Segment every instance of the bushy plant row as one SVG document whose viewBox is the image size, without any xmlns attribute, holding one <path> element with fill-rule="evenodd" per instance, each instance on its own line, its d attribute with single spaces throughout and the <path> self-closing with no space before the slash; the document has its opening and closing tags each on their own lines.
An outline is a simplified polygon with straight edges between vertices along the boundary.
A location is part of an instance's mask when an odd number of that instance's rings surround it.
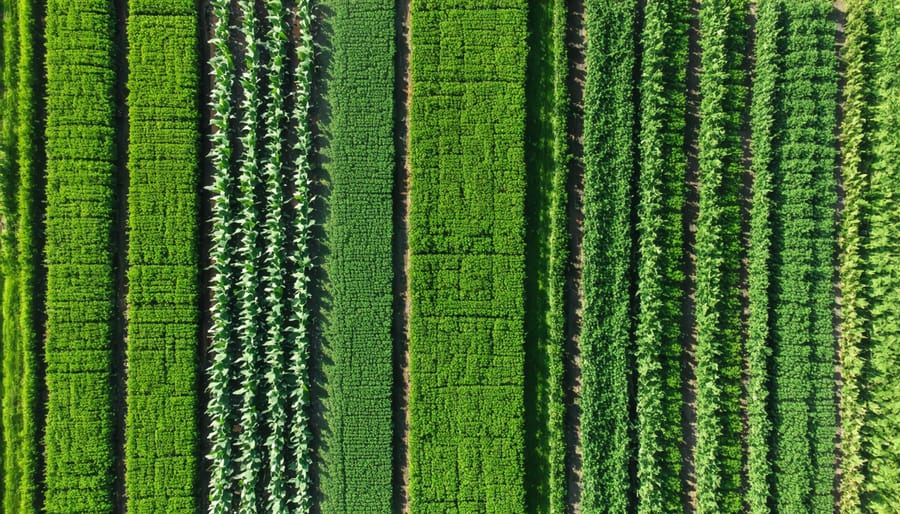
<svg viewBox="0 0 900 514">
<path fill-rule="evenodd" d="M 526 100 L 526 247 L 525 360 L 525 433 L 526 507 L 529 512 L 565 513 L 567 493 L 565 460 L 566 455 L 565 409 L 566 273 L 569 250 L 567 218 L 568 198 L 568 116 L 569 112 L 568 77 L 568 49 L 566 45 L 567 8 L 564 0 L 532 3 L 529 10 L 529 49 L 527 65 Z"/>
<path fill-rule="evenodd" d="M 584 89 L 584 226 L 582 279 L 584 300 L 580 337 L 582 364 L 581 420 L 584 488 L 582 502 L 583 512 L 623 512 L 633 508 L 634 490 L 630 470 L 635 454 L 633 427 L 634 391 L 632 382 L 634 358 L 632 310 L 633 274 L 633 237 L 632 217 L 636 165 L 635 140 L 635 89 L 637 3 L 633 1 L 587 0 L 586 5 L 586 77 Z"/>
<path fill-rule="evenodd" d="M 751 259 L 750 406 L 751 437 L 750 468 L 751 504 L 755 511 L 767 510 L 764 477 L 771 476 L 771 506 L 778 511 L 821 511 L 833 509 L 834 443 L 835 435 L 833 309 L 834 211 L 836 205 L 834 132 L 836 99 L 835 26 L 828 16 L 833 6 L 828 2 L 812 0 L 797 3 L 765 2 L 760 4 L 760 23 L 757 27 L 757 92 L 753 115 L 756 183 Z M 766 376 L 762 361 L 769 350 L 772 356 L 768 370 L 770 419 L 761 421 L 759 386 Z M 771 427 L 770 459 L 764 459 L 758 432 L 753 432 L 754 420 L 757 427 Z M 760 254 L 759 248 L 769 247 L 769 255 Z M 758 288 L 763 281 L 768 283 L 765 291 Z"/>
<path fill-rule="evenodd" d="M 211 159 L 214 168 L 212 238 L 213 290 L 212 361 L 209 371 L 211 438 L 210 512 L 305 511 L 309 506 L 309 452 L 308 373 L 308 255 L 309 84 L 312 56 L 308 3 L 300 2 L 290 11 L 280 0 L 268 0 L 259 11 L 251 1 L 239 1 L 233 14 L 227 1 L 212 4 L 217 21 L 212 40 L 215 50 L 210 62 L 215 79 L 212 92 L 213 124 Z M 286 18 L 295 16 L 301 34 L 291 55 Z M 240 44 L 233 47 L 228 24 L 235 25 Z M 235 81 L 240 83 L 238 99 L 231 96 Z M 229 48 L 242 48 L 240 55 L 232 55 Z M 286 72 L 291 64 L 298 70 L 294 75 Z"/>
<path fill-rule="evenodd" d="M 681 466 L 681 359 L 682 345 L 681 320 L 684 274 L 683 268 L 682 207 L 685 200 L 685 157 L 684 148 L 688 42 L 687 31 L 688 2 L 681 0 L 647 2 L 644 14 L 640 92 L 640 167 L 637 196 L 638 285 L 637 294 L 639 301 L 636 331 L 637 409 L 637 449 L 638 508 L 640 512 L 681 512 L 681 485 L 679 477 Z"/>
<path fill-rule="evenodd" d="M 323 3 L 331 13 L 321 21 L 328 36 L 323 82 L 330 116 L 319 116 L 331 121 L 322 127 L 330 136 L 321 150 L 328 156 L 323 165 L 328 181 L 325 234 L 328 307 L 323 305 L 326 317 L 322 341 L 325 390 L 322 400 L 326 414 L 322 433 L 320 486 L 323 513 L 375 513 L 391 511 L 394 472 L 392 388 L 394 382 L 392 325 L 393 307 L 393 261 L 392 257 L 394 169 L 394 111 L 395 3 L 391 0 L 330 0 Z"/>
<path fill-rule="evenodd" d="M 697 512 L 741 512 L 743 508 L 741 492 L 742 445 L 741 438 L 743 429 L 741 421 L 742 329 L 739 277 L 742 252 L 740 198 L 743 170 L 743 151 L 741 138 L 742 118 L 747 100 L 743 64 L 747 47 L 747 26 L 748 4 L 746 0 L 713 0 L 702 4 L 699 16 L 701 57 L 698 177 L 700 185 L 696 240 L 696 320 L 697 342 L 696 357 L 697 397 L 696 401 L 697 439 L 695 451 L 695 467 L 697 479 Z"/>
<path fill-rule="evenodd" d="M 16 202 L 18 178 L 16 134 L 17 124 L 17 83 L 18 31 L 17 6 L 15 2 L 4 2 L 2 9 L 2 66 L 0 97 L 3 115 L 0 119 L 0 196 L 0 282 L 0 314 L 2 350 L 2 373 L 3 380 L 1 413 L 3 438 L 0 442 L 0 449 L 3 483 L 2 494 L 4 510 L 8 511 L 19 505 L 17 488 L 22 482 L 22 472 L 17 447 L 20 443 L 22 393 L 19 380 L 22 374 L 23 354 L 19 339 L 18 316 L 18 278 L 15 234 L 17 222 Z"/>
<path fill-rule="evenodd" d="M 873 72 L 872 153 L 870 188 L 867 196 L 870 216 L 868 224 L 870 228 L 866 248 L 868 261 L 866 278 L 870 302 L 871 329 L 867 385 L 869 414 L 864 432 L 864 451 L 868 458 L 868 475 L 865 489 L 866 509 L 871 512 L 889 512 L 896 509 L 900 498 L 900 455 L 897 450 L 897 435 L 900 428 L 900 397 L 897 386 L 900 369 L 900 276 L 897 271 L 900 267 L 897 235 L 900 230 L 900 199 L 897 194 L 900 177 L 900 42 L 900 6 L 888 0 L 878 0 L 871 3 L 874 25 Z"/>
<path fill-rule="evenodd" d="M 525 165 L 524 133 L 527 2 L 520 0 L 495 0 L 477 3 L 445 0 L 419 0 L 412 3 L 412 98 L 410 120 L 411 193 L 410 248 L 411 333 L 410 338 L 411 379 L 409 452 L 411 511 L 415 513 L 448 511 L 515 513 L 524 512 L 523 458 L 524 224 Z"/>
<path fill-rule="evenodd" d="M 198 338 L 198 137 L 197 91 L 198 87 L 197 14 L 193 0 L 131 0 L 128 19 L 129 73 L 128 77 L 129 159 L 128 313 L 126 455 L 126 483 L 128 512 L 195 512 L 197 505 L 198 440 L 196 383 Z"/>
<path fill-rule="evenodd" d="M 47 94 L 46 149 L 47 201 L 46 205 L 47 327 L 45 344 L 47 399 L 45 443 L 46 461 L 45 511 L 50 512 L 110 512 L 113 507 L 113 404 L 111 390 L 112 324 L 115 301 L 111 241 L 116 166 L 114 89 L 116 81 L 113 32 L 114 12 L 109 0 L 48 0 L 46 16 L 46 54 Z"/>
</svg>

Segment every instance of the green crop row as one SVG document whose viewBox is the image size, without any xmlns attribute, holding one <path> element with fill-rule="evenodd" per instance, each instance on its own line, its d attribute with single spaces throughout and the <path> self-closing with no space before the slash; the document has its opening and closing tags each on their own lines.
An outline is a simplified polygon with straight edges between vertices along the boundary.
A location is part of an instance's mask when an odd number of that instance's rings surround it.
<svg viewBox="0 0 900 514">
<path fill-rule="evenodd" d="M 823 0 L 809 0 L 784 6 L 783 86 L 781 110 L 783 132 L 777 147 L 777 164 L 774 169 L 775 211 L 773 230 L 773 313 L 772 326 L 774 357 L 773 395 L 775 506 L 779 512 L 806 510 L 821 512 L 833 509 L 834 443 L 835 434 L 833 310 L 834 214 L 836 203 L 834 132 L 837 94 L 836 80 L 835 25 L 829 17 L 834 5 Z"/>
<path fill-rule="evenodd" d="M 2 102 L 3 116 L 0 120 L 0 201 L 0 282 L 0 313 L 2 349 L 2 403 L 0 407 L 3 439 L 0 443 L 0 451 L 3 473 L 2 497 L 5 512 L 13 510 L 19 505 L 17 489 L 22 482 L 22 473 L 17 447 L 21 442 L 21 388 L 18 381 L 22 374 L 23 354 L 19 339 L 18 314 L 18 286 L 16 246 L 16 234 L 17 210 L 15 205 L 18 181 L 16 133 L 17 95 L 18 19 L 16 2 L 3 2 L 1 14 L 2 18 L 2 83 Z"/>
<path fill-rule="evenodd" d="M 34 30 L 35 20 L 32 1 L 17 0 L 3 3 L 3 47 L 2 96 L 4 114 L 0 131 L 2 136 L 0 164 L 2 168 L 2 209 L 3 228 L 0 244 L 2 255 L 0 270 L 3 282 L 2 311 L 3 398 L 2 403 L 3 449 L 3 503 L 5 512 L 33 513 L 38 509 L 37 494 L 41 480 L 38 475 L 39 445 L 38 418 L 38 340 L 34 328 L 34 277 L 37 260 L 35 241 L 36 210 L 34 196 L 37 168 L 35 164 L 38 120 L 34 119 L 38 83 L 35 74 Z"/>
<path fill-rule="evenodd" d="M 238 271 L 235 285 L 236 315 L 234 320 L 238 350 L 235 355 L 238 385 L 235 394 L 240 400 L 236 417 L 241 428 L 234 441 L 239 454 L 238 471 L 235 477 L 238 491 L 237 512 L 243 514 L 254 513 L 264 499 L 259 497 L 265 448 L 261 439 L 261 426 L 265 422 L 259 410 L 265 396 L 262 389 L 263 369 L 263 300 L 258 293 L 261 289 L 264 247 L 260 242 L 265 210 L 258 205 L 257 194 L 264 179 L 262 171 L 268 159 L 260 147 L 268 119 L 260 119 L 262 100 L 259 83 L 265 67 L 261 36 L 262 28 L 258 24 L 254 0 L 237 0 L 240 18 L 238 26 L 241 35 L 243 66 L 240 76 L 242 91 L 239 106 L 237 143 L 240 150 L 237 166 L 237 190 L 235 196 L 238 210 L 234 237 L 238 240 L 235 267 Z"/>
<path fill-rule="evenodd" d="M 321 58 L 326 61 L 325 97 L 330 111 L 330 123 L 323 128 L 330 136 L 322 151 L 328 155 L 324 165 L 328 178 L 326 199 L 329 215 L 324 230 L 328 252 L 324 260 L 329 301 L 323 332 L 325 407 L 321 461 L 321 510 L 326 513 L 371 513 L 390 512 L 392 503 L 393 455 L 393 429 L 392 390 L 394 373 L 392 328 L 393 304 L 393 262 L 392 257 L 394 168 L 394 109 L 395 3 L 391 0 L 329 0 L 322 4 L 331 12 L 323 21 L 331 35 Z"/>
<path fill-rule="evenodd" d="M 525 511 L 523 427 L 524 318 L 525 88 L 527 4 L 524 0 L 495 0 L 480 2 L 461 0 L 414 0 L 411 9 L 412 28 L 410 142 L 411 174 L 410 257 L 410 360 L 411 383 L 409 452 L 411 509 L 413 513 L 458 511 L 519 513 Z"/>
<path fill-rule="evenodd" d="M 749 313 L 746 349 L 748 374 L 747 383 L 747 502 L 750 512 L 757 513 L 771 512 L 772 472 L 770 442 L 773 426 L 769 413 L 771 375 L 771 270 L 773 266 L 772 245 L 774 206 L 774 167 L 776 160 L 775 143 L 780 130 L 776 125 L 777 106 L 776 100 L 780 98 L 780 71 L 782 64 L 778 46 L 782 31 L 777 0 L 759 2 L 757 15 L 755 49 L 755 63 L 750 122 L 751 130 L 752 171 L 754 175 L 748 256 L 748 305 Z"/>
<path fill-rule="evenodd" d="M 568 54 L 566 44 L 567 7 L 564 0 L 531 3 L 529 14 L 529 46 L 526 89 L 526 224 L 525 243 L 526 251 L 525 357 L 526 361 L 525 386 L 525 433 L 526 507 L 529 512 L 565 513 L 567 489 L 566 479 L 565 388 L 564 374 L 566 333 L 565 296 L 569 236 L 567 224 L 568 134 L 569 95 L 567 90 Z"/>
<path fill-rule="evenodd" d="M 209 160 L 213 169 L 212 182 L 209 188 L 212 198 L 210 263 L 213 274 L 210 283 L 212 301 L 210 309 L 211 324 L 209 329 L 210 349 L 210 363 L 207 372 L 209 400 L 206 407 L 210 425 L 208 458 L 210 467 L 208 488 L 209 510 L 211 514 L 230 514 L 233 503 L 232 477 L 236 458 L 232 437 L 233 427 L 235 422 L 233 408 L 235 401 L 232 394 L 233 372 L 232 354 L 235 350 L 234 335 L 236 331 L 233 323 L 235 295 L 233 287 L 236 271 L 234 262 L 235 250 L 232 236 L 236 223 L 236 214 L 233 200 L 236 182 L 231 172 L 234 153 L 232 146 L 233 132 L 229 124 L 234 112 L 231 90 L 236 80 L 234 62 L 229 45 L 230 2 L 226 0 L 211 0 L 210 6 L 216 22 L 210 39 L 214 49 L 208 62 L 213 79 L 210 104 L 212 110 Z"/>
<path fill-rule="evenodd" d="M 743 455 L 741 437 L 743 429 L 741 421 L 742 328 L 739 281 L 742 252 L 740 198 L 743 171 L 741 129 L 747 98 L 743 66 L 747 45 L 748 28 L 745 20 L 748 14 L 747 0 L 712 0 L 702 4 L 699 17 L 701 55 L 698 175 L 700 186 L 696 239 L 696 263 L 697 397 L 696 402 L 697 436 L 695 459 L 697 482 L 697 512 L 741 512 L 743 508 L 741 492 L 741 472 Z"/>
<path fill-rule="evenodd" d="M 640 167 L 637 196 L 637 239 L 638 243 L 637 294 L 639 301 L 636 331 L 637 407 L 637 467 L 639 512 L 673 512 L 682 510 L 680 474 L 681 464 L 681 368 L 682 334 L 680 330 L 684 275 L 682 264 L 682 206 L 685 200 L 685 129 L 688 1 L 683 0 L 647 2 L 644 14 L 640 92 Z"/>
<path fill-rule="evenodd" d="M 633 1 L 605 0 L 587 0 L 586 5 L 586 77 L 584 89 L 584 225 L 582 282 L 584 299 L 580 339 L 582 359 L 582 410 L 581 419 L 584 486 L 582 504 L 583 512 L 624 512 L 633 507 L 634 490 L 630 470 L 635 454 L 632 426 L 634 392 L 631 379 L 634 354 L 632 312 L 634 230 L 631 223 L 636 163 L 634 94 L 635 90 L 637 3 Z"/>
<path fill-rule="evenodd" d="M 198 430 L 196 412 L 196 375 L 199 321 L 198 258 L 198 95 L 197 16 L 193 0 L 131 0 L 128 21 L 129 67 L 129 166 L 128 313 L 126 455 L 126 486 L 129 512 L 195 512 L 196 504 Z"/>
<path fill-rule="evenodd" d="M 210 462 L 209 512 L 287 512 L 308 510 L 310 498 L 309 486 L 308 337 L 309 212 L 308 163 L 311 139 L 308 117 L 312 56 L 309 5 L 302 1 L 289 11 L 280 0 L 268 0 L 258 12 L 253 2 L 241 1 L 233 13 L 225 1 L 211 4 L 217 21 L 212 38 L 215 51 L 210 62 L 213 73 L 211 159 L 213 174 L 212 264 L 215 271 L 211 286 L 214 300 L 210 333 L 212 354 L 209 372 Z M 288 34 L 288 17 L 301 34 L 293 43 Z M 239 16 L 235 42 L 227 28 Z M 232 89 L 239 79 L 239 97 L 233 98 Z M 232 55 L 229 48 L 241 48 L 239 55 Z M 296 72 L 289 75 L 287 66 L 294 65 Z"/>
<path fill-rule="evenodd" d="M 113 404 L 111 391 L 112 325 L 115 298 L 111 246 L 114 188 L 117 171 L 116 166 L 114 89 L 116 80 L 113 35 L 114 12 L 110 0 L 48 0 L 46 20 L 47 119 L 46 132 L 47 180 L 46 245 L 47 287 L 46 380 L 48 397 L 45 440 L 47 485 L 44 505 L 46 512 L 108 512 L 112 510 L 113 456 Z"/>
<path fill-rule="evenodd" d="M 757 30 L 757 74 L 753 112 L 755 186 L 750 259 L 750 335 L 748 353 L 751 375 L 748 387 L 750 503 L 753 511 L 830 511 L 833 507 L 835 436 L 833 309 L 834 213 L 836 202 L 834 133 L 837 92 L 836 86 L 835 25 L 828 17 L 833 7 L 830 2 L 811 0 L 797 3 L 761 2 Z M 771 437 L 771 446 L 766 449 L 764 433 Z M 772 394 L 766 399 L 765 383 Z M 767 403 L 770 418 L 764 417 Z"/>
<path fill-rule="evenodd" d="M 897 271 L 900 267 L 897 235 L 900 231 L 900 199 L 897 194 L 900 177 L 900 42 L 900 6 L 889 0 L 878 0 L 871 3 L 874 25 L 873 72 L 872 156 L 868 197 L 870 229 L 866 249 L 868 261 L 866 279 L 870 301 L 871 332 L 869 344 L 869 364 L 867 387 L 869 413 L 864 431 L 864 451 L 868 458 L 868 474 L 865 489 L 866 507 L 868 512 L 890 512 L 896 510 L 900 497 L 900 454 L 897 450 L 897 436 L 900 425 L 900 397 L 897 386 L 900 369 L 900 278 Z"/>
<path fill-rule="evenodd" d="M 840 338 L 842 377 L 840 414 L 841 418 L 841 469 L 840 506 L 843 512 L 861 512 L 865 483 L 865 458 L 862 449 L 866 410 L 864 397 L 865 347 L 868 338 L 866 284 L 867 199 L 871 161 L 871 114 L 870 109 L 872 84 L 871 3 L 867 1 L 853 0 L 847 3 L 846 37 L 841 54 L 846 64 L 846 80 L 843 90 L 843 118 L 841 124 L 842 177 L 845 196 L 841 219 L 840 243 L 841 325 Z"/>
</svg>

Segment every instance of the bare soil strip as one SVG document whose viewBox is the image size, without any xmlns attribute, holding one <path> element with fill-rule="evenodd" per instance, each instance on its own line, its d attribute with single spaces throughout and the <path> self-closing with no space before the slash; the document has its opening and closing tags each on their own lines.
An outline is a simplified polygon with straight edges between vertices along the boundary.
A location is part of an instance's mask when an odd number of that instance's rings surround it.
<svg viewBox="0 0 900 514">
<path fill-rule="evenodd" d="M 752 135 L 750 123 L 750 105 L 752 93 L 752 79 L 755 62 L 756 6 L 755 2 L 750 5 L 746 20 L 748 35 L 748 43 L 743 63 L 744 84 L 747 88 L 746 103 L 742 117 L 741 142 L 743 154 L 742 159 L 743 172 L 740 196 L 740 208 L 741 224 L 740 228 L 741 248 L 741 259 L 739 273 L 739 280 L 742 362 L 740 412 L 742 428 L 741 438 L 742 442 L 742 460 L 741 487 L 742 493 L 748 490 L 747 461 L 748 450 L 747 441 L 749 430 L 748 403 L 747 389 L 749 381 L 749 363 L 747 359 L 746 345 L 748 336 L 749 310 L 749 260 L 748 251 L 750 244 L 750 230 L 752 203 L 753 180 L 751 143 Z"/>
<path fill-rule="evenodd" d="M 696 326 L 696 255 L 695 246 L 699 205 L 699 185 L 698 138 L 700 119 L 700 90 L 701 56 L 699 16 L 700 0 L 692 0 L 690 6 L 689 57 L 686 79 L 687 89 L 685 149 L 687 160 L 685 184 L 686 196 L 682 211 L 683 221 L 683 269 L 685 277 L 681 320 L 683 343 L 682 364 L 682 431 L 683 435 L 681 479 L 684 509 L 685 513 L 696 512 L 696 474 L 694 457 L 697 437 L 696 400 L 697 395 L 696 364 L 697 337 Z"/>
<path fill-rule="evenodd" d="M 116 174 L 114 181 L 113 235 L 112 239 L 116 311 L 112 319 L 112 397 L 114 417 L 113 438 L 115 466 L 113 488 L 113 499 L 114 511 L 124 513 L 126 509 L 125 474 L 125 439 L 127 408 L 127 364 L 126 360 L 128 307 L 127 302 L 128 207 L 129 172 L 128 163 L 129 125 L 127 100 L 128 58 L 128 47 L 126 30 L 128 15 L 128 0 L 114 0 L 115 17 L 116 81 L 114 89 L 116 138 Z"/>
<path fill-rule="evenodd" d="M 570 164 L 568 199 L 569 259 L 566 277 L 566 316 L 565 367 L 566 413 L 565 417 L 567 454 L 566 459 L 566 471 L 568 479 L 567 503 L 571 513 L 580 513 L 582 463 L 580 417 L 581 371 L 580 345 L 579 338 L 582 315 L 583 293 L 581 282 L 582 268 L 584 164 L 583 160 L 584 88 L 586 71 L 585 62 L 586 38 L 584 14 L 585 10 L 584 0 L 567 0 L 568 13 L 566 39 L 569 59 L 568 90 L 570 101 L 570 112 L 568 121 Z"/>
<path fill-rule="evenodd" d="M 839 260 L 840 252 L 835 251 L 833 267 L 833 291 L 835 298 L 833 313 L 833 336 L 835 364 L 833 377 L 834 387 L 834 398 L 836 409 L 835 470 L 833 484 L 833 495 L 835 502 L 835 512 L 840 511 L 841 486 L 843 475 L 842 468 L 843 454 L 842 447 L 843 433 L 842 428 L 841 405 L 843 381 L 843 357 L 840 344 L 842 315 L 841 310 L 842 296 L 839 270 L 840 266 Z M 835 50 L 838 54 L 838 98 L 834 131 L 837 154 L 834 171 L 837 187 L 837 205 L 835 210 L 834 227 L 839 227 L 845 204 L 845 192 L 843 178 L 842 144 L 840 139 L 841 127 L 844 118 L 843 101 L 843 94 L 846 83 L 846 64 L 840 53 L 846 39 L 845 31 L 847 12 L 846 0 L 835 0 L 832 16 L 836 30 L 836 41 Z"/>
<path fill-rule="evenodd" d="M 37 400 L 35 407 L 34 417 L 39 445 L 34 479 L 38 481 L 35 491 L 35 512 L 43 512 L 46 468 L 43 446 L 48 398 L 46 383 L 46 372 L 45 341 L 47 321 L 46 304 L 47 278 L 47 269 L 44 257 L 45 240 L 46 198 L 46 169 L 45 132 L 47 115 L 46 106 L 46 78 L 45 69 L 46 51 L 45 44 L 46 18 L 46 0 L 36 0 L 33 7 L 35 15 L 34 32 L 31 36 L 34 52 L 34 89 L 35 138 L 33 159 L 34 167 L 32 179 L 34 184 L 33 199 L 35 203 L 32 220 L 34 248 L 34 278 L 32 296 L 32 307 L 35 341 L 26 341 L 25 344 L 34 344 L 36 348 L 34 381 L 37 381 L 36 388 Z"/>
<path fill-rule="evenodd" d="M 205 407 L 210 397 L 207 390 L 208 383 L 206 371 L 209 365 L 210 329 L 212 324 L 211 311 L 213 303 L 211 284 L 213 273 L 210 252 L 212 245 L 212 194 L 207 189 L 213 182 L 213 165 L 208 156 L 211 149 L 209 120 L 215 115 L 209 100 L 214 81 L 209 61 L 214 53 L 214 45 L 209 42 L 213 27 L 218 21 L 212 13 L 208 0 L 200 0 L 198 18 L 199 51 L 200 69 L 198 93 L 198 131 L 200 135 L 199 154 L 199 218 L 198 262 L 200 266 L 198 273 L 199 308 L 197 372 L 195 386 L 197 401 L 197 431 L 199 435 L 198 478 L 195 488 L 200 512 L 208 511 L 208 499 L 209 467 L 205 464 L 210 448 L 209 434 L 210 420 Z"/>
<path fill-rule="evenodd" d="M 409 467 L 408 440 L 410 423 L 409 412 L 410 377 L 409 332 L 410 309 L 409 286 L 409 264 L 410 254 L 408 238 L 410 206 L 409 195 L 411 178 L 408 145 L 409 141 L 409 114 L 411 95 L 411 70 L 409 62 L 411 49 L 410 32 L 410 0 L 399 0 L 396 9 L 394 128 L 395 146 L 394 201 L 393 226 L 394 306 L 393 335 L 394 342 L 393 455 L 393 491 L 392 510 L 396 513 L 409 513 Z"/>
</svg>

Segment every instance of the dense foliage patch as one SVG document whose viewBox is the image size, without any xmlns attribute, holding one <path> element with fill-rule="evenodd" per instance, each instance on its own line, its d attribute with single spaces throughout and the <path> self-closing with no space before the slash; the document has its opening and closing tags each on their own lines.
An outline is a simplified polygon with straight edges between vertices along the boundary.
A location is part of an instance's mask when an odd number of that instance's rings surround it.
<svg viewBox="0 0 900 514">
<path fill-rule="evenodd" d="M 112 245 L 114 185 L 117 179 L 114 89 L 116 82 L 113 36 L 114 11 L 109 0 L 49 0 L 47 4 L 46 47 L 47 93 L 46 152 L 47 198 L 46 214 L 47 316 L 46 351 L 47 418 L 45 434 L 46 470 L 45 508 L 47 512 L 107 512 L 112 510 L 113 465 L 112 328 L 115 307 Z"/>
<path fill-rule="evenodd" d="M 584 489 L 582 507 L 585 512 L 622 512 L 634 505 L 631 467 L 635 457 L 635 445 L 633 429 L 634 397 L 633 375 L 634 355 L 633 330 L 634 249 L 632 219 L 636 165 L 635 124 L 635 89 L 637 2 L 617 0 L 587 0 L 586 5 L 586 74 L 584 100 L 584 203 L 583 275 L 584 309 L 580 338 L 582 357 L 582 413 L 581 417 Z"/>
<path fill-rule="evenodd" d="M 769 105 L 754 105 L 754 139 L 758 141 L 754 165 L 757 177 L 751 245 L 770 248 L 768 252 L 751 252 L 751 316 L 750 367 L 759 380 L 766 375 L 762 356 L 771 351 L 772 358 L 768 363 L 769 421 L 761 421 L 759 383 L 750 382 L 751 426 L 771 426 L 771 476 L 768 472 L 759 433 L 751 433 L 751 506 L 765 511 L 764 478 L 770 476 L 776 511 L 832 510 L 835 449 L 835 432 L 833 308 L 834 212 L 836 205 L 834 128 L 837 93 L 836 85 L 835 24 L 828 16 L 833 7 L 829 2 L 813 0 L 789 4 L 776 1 L 760 3 L 760 22 L 757 26 L 759 102 L 769 101 Z M 760 280 L 768 282 L 767 294 L 755 289 Z"/>
<path fill-rule="evenodd" d="M 325 423 L 323 428 L 321 488 L 323 512 L 381 513 L 391 511 L 393 468 L 392 388 L 394 381 L 392 324 L 393 261 L 392 257 L 394 164 L 394 1 L 385 0 L 330 0 L 322 4 L 332 10 L 326 22 L 329 42 L 322 59 L 328 61 L 324 88 L 331 120 L 322 127 L 331 135 L 323 146 L 327 193 L 326 254 L 324 259 L 329 305 L 324 306 L 326 319 L 323 331 Z"/>
<path fill-rule="evenodd" d="M 197 14 L 192 0 L 131 0 L 128 23 L 129 61 L 128 90 L 129 137 L 128 338 L 127 360 L 126 481 L 129 512 L 195 512 L 197 504 L 195 490 L 199 465 L 197 457 L 198 439 L 196 380 L 199 321 L 198 258 L 198 101 Z"/>
<path fill-rule="evenodd" d="M 524 195 L 525 191 L 524 124 L 527 6 L 524 0 L 493 0 L 476 4 L 462 0 L 415 0 L 412 4 L 412 100 L 410 118 L 411 194 L 410 243 L 410 288 L 412 303 L 410 344 L 411 372 L 410 490 L 413 513 L 453 510 L 520 513 L 524 511 L 523 456 Z"/>
<path fill-rule="evenodd" d="M 700 12 L 700 37 L 702 73 L 700 77 L 699 180 L 700 188 L 696 238 L 696 264 L 697 398 L 696 402 L 697 436 L 695 455 L 698 512 L 741 512 L 742 425 L 741 420 L 742 327 L 739 279 L 742 253 L 740 199 L 743 174 L 742 121 L 747 99 L 743 67 L 747 46 L 747 25 L 748 3 L 744 0 L 712 0 L 702 4 Z"/>
</svg>

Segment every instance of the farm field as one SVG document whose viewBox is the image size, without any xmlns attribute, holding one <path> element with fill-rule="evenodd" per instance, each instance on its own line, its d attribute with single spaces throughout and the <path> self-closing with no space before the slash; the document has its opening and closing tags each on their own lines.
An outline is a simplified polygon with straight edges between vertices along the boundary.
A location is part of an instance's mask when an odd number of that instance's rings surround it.
<svg viewBox="0 0 900 514">
<path fill-rule="evenodd" d="M 888 513 L 900 502 L 900 128 L 900 5 L 886 0 L 0 0 L 0 504 L 4 513 L 526 513 Z"/>
</svg>

